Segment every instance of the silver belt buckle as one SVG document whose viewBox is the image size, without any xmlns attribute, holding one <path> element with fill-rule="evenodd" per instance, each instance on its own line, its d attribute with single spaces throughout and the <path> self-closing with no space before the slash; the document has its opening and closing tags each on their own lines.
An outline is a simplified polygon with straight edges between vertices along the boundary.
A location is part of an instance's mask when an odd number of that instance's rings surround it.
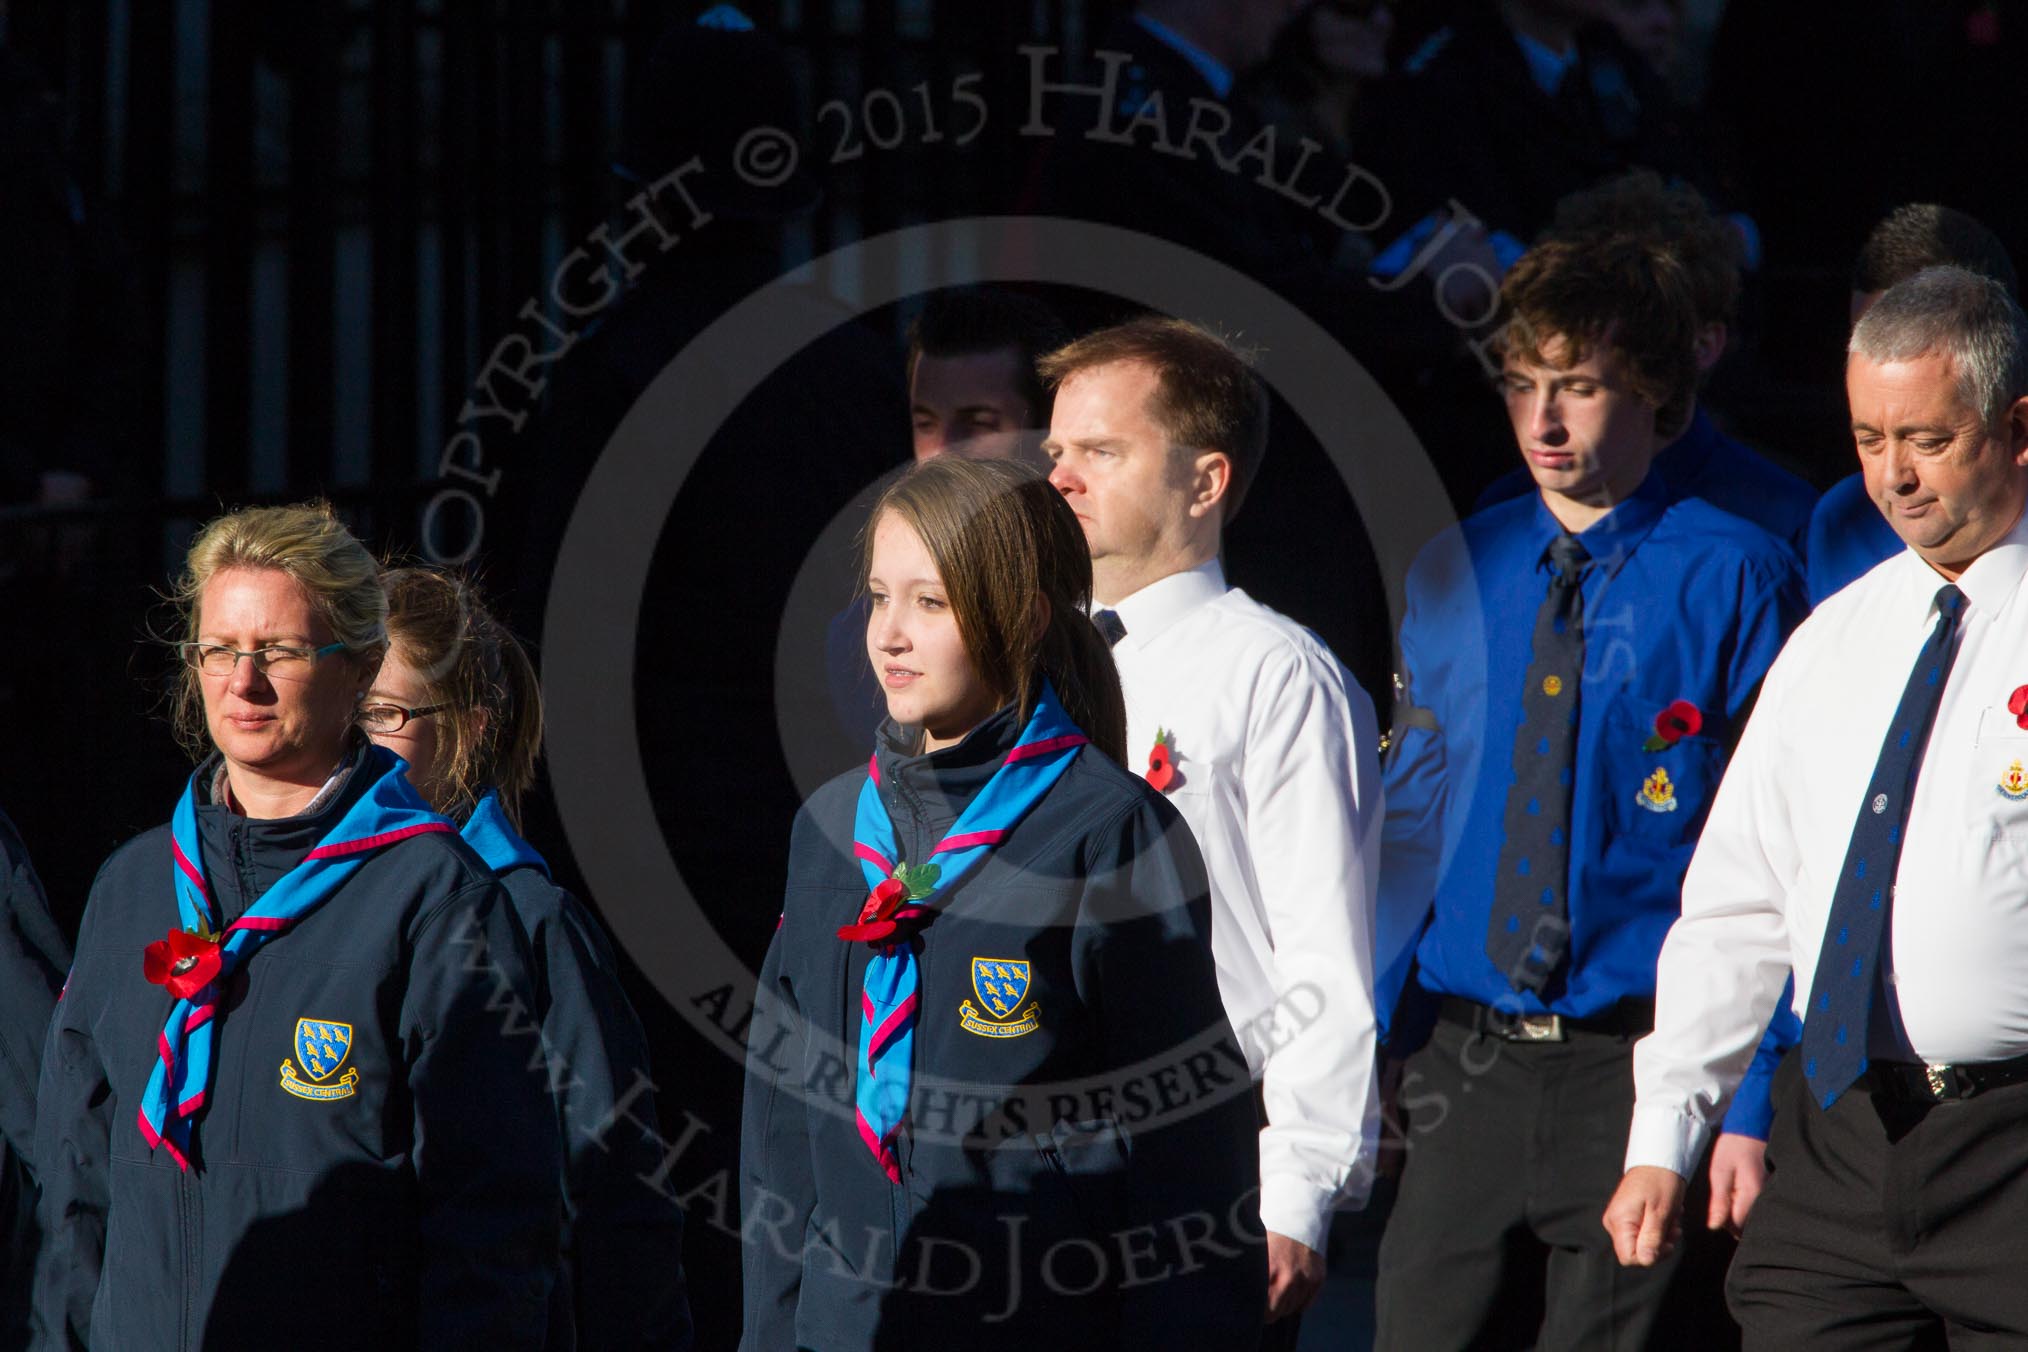
<svg viewBox="0 0 2028 1352">
<path fill-rule="evenodd" d="M 1924 1065 L 1924 1079 L 1931 1098 L 1939 1102 L 1949 1101 L 1971 1097 L 1977 1090 L 1969 1078 L 1949 1063 Z"/>
<path fill-rule="evenodd" d="M 1514 1017 L 1509 1035 L 1511 1040 L 1523 1042 L 1564 1042 L 1566 1038 L 1561 1016 L 1554 1014 L 1521 1014 Z"/>
</svg>

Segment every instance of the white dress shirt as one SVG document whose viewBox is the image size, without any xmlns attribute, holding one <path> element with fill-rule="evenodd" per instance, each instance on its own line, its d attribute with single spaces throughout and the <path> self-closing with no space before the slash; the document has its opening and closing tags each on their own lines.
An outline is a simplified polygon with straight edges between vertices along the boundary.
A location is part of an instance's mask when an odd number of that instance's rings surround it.
<svg viewBox="0 0 2028 1352">
<path fill-rule="evenodd" d="M 1153 583 L 1113 606 L 1127 632 L 1113 650 L 1127 699 L 1129 768 L 1143 773 L 1159 728 L 1169 736 L 1176 776 L 1166 793 L 1191 828 L 1208 868 L 1213 912 L 1212 944 L 1223 1003 L 1263 1091 L 1269 1122 L 1260 1141 L 1263 1225 L 1322 1252 L 1333 1209 L 1362 1205 L 1370 1188 L 1378 1131 L 1371 945 L 1382 807 L 1375 714 L 1370 700 L 1314 634 L 1227 585 L 1216 561 Z"/>
<path fill-rule="evenodd" d="M 1626 1164 L 1662 1165 L 1688 1177 L 1793 968 L 1797 1013 L 1806 1013 L 1835 888 L 1890 720 L 1937 617 L 1933 598 L 1947 581 L 1912 551 L 1903 551 L 1824 602 L 1792 637 L 1775 663 L 1720 789 L 1684 883 L 1682 912 L 1661 952 L 1656 1029 L 1634 1051 L 1637 1099 Z M 1891 977 L 1909 1045 L 1930 1064 L 1994 1062 L 2028 1052 L 2028 738 L 2006 706 L 2028 677 L 2028 516 L 2002 542 L 1974 561 L 1956 583 L 1965 596 L 1959 646 L 1918 773 L 1894 886 L 1890 933 Z"/>
</svg>

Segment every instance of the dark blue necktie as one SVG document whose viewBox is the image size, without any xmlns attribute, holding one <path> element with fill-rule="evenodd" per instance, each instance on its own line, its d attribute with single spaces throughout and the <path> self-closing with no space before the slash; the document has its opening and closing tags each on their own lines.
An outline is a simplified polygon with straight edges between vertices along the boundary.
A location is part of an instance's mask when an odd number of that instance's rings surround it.
<svg viewBox="0 0 2028 1352">
<path fill-rule="evenodd" d="M 1546 552 L 1555 572 L 1538 613 L 1523 697 L 1523 715 L 1513 747 L 1514 780 L 1505 805 L 1502 845 L 1487 938 L 1487 954 L 1515 990 L 1542 991 L 1565 957 L 1569 944 L 1569 839 L 1580 690 L 1584 659 L 1582 576 L 1590 555 L 1576 537 L 1566 533 L 1553 539 Z"/>
<path fill-rule="evenodd" d="M 1117 612 L 1111 609 L 1100 609 L 1093 614 L 1092 621 L 1110 648 L 1114 647 L 1126 634 L 1126 629 Z"/>
<path fill-rule="evenodd" d="M 1919 765 L 1957 649 L 1963 595 L 1956 586 L 1946 585 L 1935 595 L 1936 625 L 1916 660 L 1874 769 L 1833 897 L 1815 973 L 1801 1047 L 1808 1087 L 1826 1109 L 1867 1070 L 1867 1036 L 1875 1000 L 1894 999 L 1880 979 L 1880 966 L 1891 914 L 1895 879 Z M 1899 1027 L 1898 1012 L 1882 1009 L 1894 1026 Z"/>
</svg>

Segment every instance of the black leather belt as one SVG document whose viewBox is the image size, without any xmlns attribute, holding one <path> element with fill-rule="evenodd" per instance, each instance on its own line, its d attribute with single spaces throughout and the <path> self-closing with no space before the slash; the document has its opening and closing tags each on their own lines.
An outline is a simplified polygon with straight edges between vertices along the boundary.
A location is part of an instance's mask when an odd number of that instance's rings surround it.
<svg viewBox="0 0 2028 1352">
<path fill-rule="evenodd" d="M 1999 1062 L 1970 1065 L 1873 1062 L 1864 1077 L 1871 1089 L 1901 1102 L 1936 1103 L 1966 1099 L 1981 1093 L 2028 1080 L 2028 1054 Z"/>
<path fill-rule="evenodd" d="M 1565 1042 L 1573 1031 L 1623 1037 L 1644 1035 L 1653 1029 L 1654 1006 L 1651 1000 L 1627 999 L 1598 1014 L 1581 1018 L 1554 1014 L 1536 1014 L 1505 1011 L 1456 996 L 1442 996 L 1439 1013 L 1445 1021 L 1510 1042 Z"/>
</svg>

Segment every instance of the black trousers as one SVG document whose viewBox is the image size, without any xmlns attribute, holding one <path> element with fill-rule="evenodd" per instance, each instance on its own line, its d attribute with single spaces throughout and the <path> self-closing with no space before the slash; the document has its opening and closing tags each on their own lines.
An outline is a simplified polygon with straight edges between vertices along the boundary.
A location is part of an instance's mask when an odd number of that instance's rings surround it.
<svg viewBox="0 0 2028 1352">
<path fill-rule="evenodd" d="M 1455 1348 L 1646 1349 L 1677 1260 L 1649 1269 L 1620 1268 L 1600 1219 L 1621 1177 L 1633 1102 L 1630 1036 L 1575 1031 L 1565 1043 L 1508 1043 L 1441 1022 L 1429 1042 L 1405 1066 L 1401 1099 L 1409 1144 L 1397 1201 L 1380 1245 L 1377 1348 L 1429 1352 Z"/>
<path fill-rule="evenodd" d="M 1922 1105 L 1897 1102 L 1855 1086 L 1824 1112 L 1809 1098 L 1792 1056 L 1775 1077 L 1776 1115 L 1767 1152 L 1771 1176 L 1746 1228 L 1726 1287 L 1731 1309 L 1745 1330 L 1745 1348 L 1785 1352 L 1944 1347 L 1968 1349 L 2028 1347 L 2028 1085 L 2008 1086 L 1953 1103 Z"/>
</svg>

